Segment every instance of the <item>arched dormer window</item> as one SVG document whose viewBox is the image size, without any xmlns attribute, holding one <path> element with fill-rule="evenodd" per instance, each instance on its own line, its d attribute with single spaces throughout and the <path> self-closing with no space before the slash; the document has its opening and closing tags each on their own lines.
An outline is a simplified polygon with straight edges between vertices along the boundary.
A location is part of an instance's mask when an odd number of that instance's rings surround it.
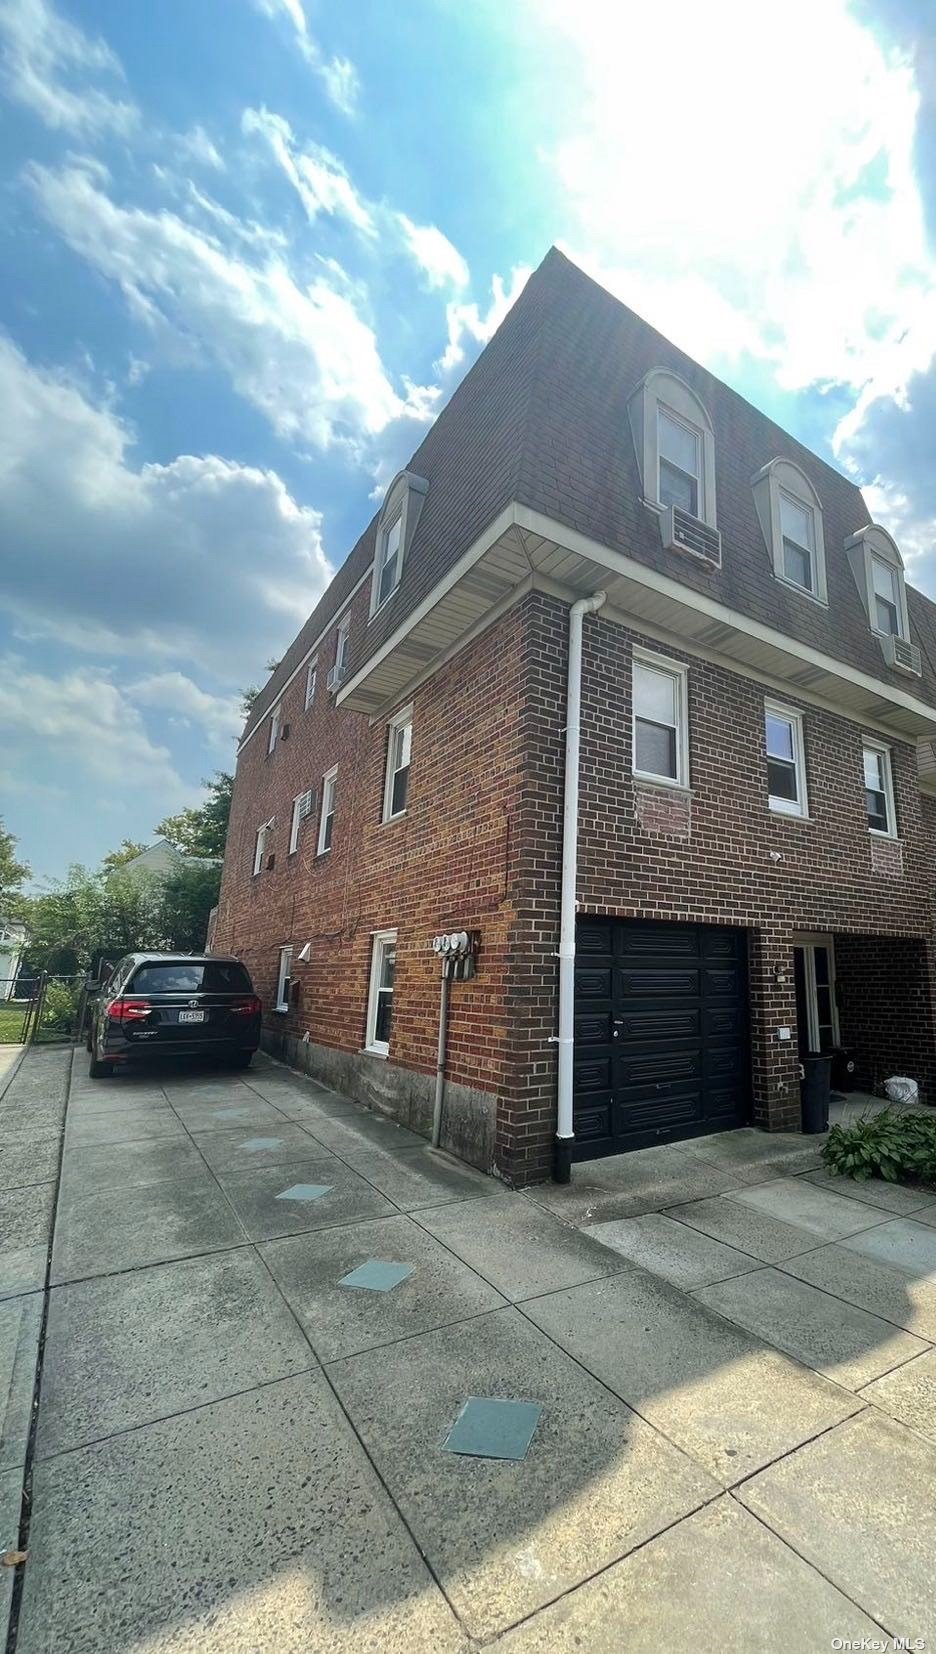
<svg viewBox="0 0 936 1654">
<path fill-rule="evenodd" d="M 654 369 L 642 380 L 629 401 L 629 412 L 645 503 L 663 510 L 672 506 L 714 529 L 717 525 L 716 507 L 714 433 L 706 408 L 688 384 L 667 370 Z"/>
<path fill-rule="evenodd" d="M 916 675 L 921 671 L 919 649 L 911 643 L 903 563 L 899 549 L 888 531 L 881 525 L 866 525 L 846 540 L 846 550 L 871 629 L 879 638 L 885 659 L 889 665 Z"/>
<path fill-rule="evenodd" d="M 818 494 L 807 476 L 793 461 L 776 458 L 755 475 L 752 482 L 756 510 L 776 579 L 823 605 L 827 603 L 827 593 L 822 510 Z"/>
<path fill-rule="evenodd" d="M 403 564 L 410 548 L 423 501 L 429 486 L 427 480 L 407 471 L 401 471 L 387 489 L 377 526 L 371 594 L 371 617 L 392 597 L 400 581 Z"/>
</svg>

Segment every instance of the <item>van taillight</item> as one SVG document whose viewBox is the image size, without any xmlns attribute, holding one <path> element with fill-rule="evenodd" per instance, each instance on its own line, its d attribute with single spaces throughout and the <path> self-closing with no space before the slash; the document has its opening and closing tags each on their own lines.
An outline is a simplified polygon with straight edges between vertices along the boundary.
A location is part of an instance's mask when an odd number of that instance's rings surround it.
<svg viewBox="0 0 936 1654">
<path fill-rule="evenodd" d="M 230 1009 L 232 1014 L 249 1015 L 255 1015 L 260 1013 L 261 1009 L 261 1000 L 256 996 L 251 996 L 250 998 L 232 1005 Z"/>
<path fill-rule="evenodd" d="M 131 1022 L 144 1020 L 150 1015 L 152 1008 L 149 1002 L 143 999 L 117 998 L 107 1005 L 105 1014 L 109 1019 L 121 1022 Z"/>
</svg>

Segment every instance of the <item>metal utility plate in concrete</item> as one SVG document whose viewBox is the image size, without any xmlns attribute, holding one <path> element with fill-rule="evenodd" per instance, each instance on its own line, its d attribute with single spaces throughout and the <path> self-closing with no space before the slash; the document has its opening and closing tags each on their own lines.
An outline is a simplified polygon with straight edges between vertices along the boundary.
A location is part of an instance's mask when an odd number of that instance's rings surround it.
<svg viewBox="0 0 936 1654">
<path fill-rule="evenodd" d="M 281 1146 L 283 1139 L 276 1137 L 256 1137 L 244 1141 L 237 1147 L 253 1152 L 265 1151 Z"/>
<path fill-rule="evenodd" d="M 276 1200 L 287 1200 L 307 1202 L 317 1200 L 332 1192 L 332 1186 L 300 1183 L 292 1186 L 276 1195 Z"/>
<path fill-rule="evenodd" d="M 377 1259 L 369 1259 L 341 1279 L 338 1284 L 344 1287 L 382 1292 L 387 1292 L 412 1274 L 415 1266 L 407 1264 Z"/>
<path fill-rule="evenodd" d="M 524 1460 L 542 1412 L 542 1404 L 512 1400 L 469 1397 L 451 1428 L 444 1444 L 445 1451 L 468 1456 L 512 1460 Z"/>
</svg>

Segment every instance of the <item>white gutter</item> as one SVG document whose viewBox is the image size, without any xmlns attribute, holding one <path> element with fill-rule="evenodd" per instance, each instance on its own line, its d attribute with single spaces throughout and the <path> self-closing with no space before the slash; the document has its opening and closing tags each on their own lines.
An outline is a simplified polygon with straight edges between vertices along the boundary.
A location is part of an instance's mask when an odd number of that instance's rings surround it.
<svg viewBox="0 0 936 1654">
<path fill-rule="evenodd" d="M 575 960 L 581 700 L 583 616 L 601 609 L 607 598 L 604 591 L 572 603 L 569 613 L 565 757 L 559 959 L 558 1063 L 558 1103 L 553 1175 L 556 1182 L 570 1182 L 573 1141 L 574 972 Z"/>
</svg>

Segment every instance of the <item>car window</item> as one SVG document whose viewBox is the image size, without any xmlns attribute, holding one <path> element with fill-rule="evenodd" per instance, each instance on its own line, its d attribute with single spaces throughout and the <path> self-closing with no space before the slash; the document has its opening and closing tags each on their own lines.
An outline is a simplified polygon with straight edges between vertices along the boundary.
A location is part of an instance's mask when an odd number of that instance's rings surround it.
<svg viewBox="0 0 936 1654">
<path fill-rule="evenodd" d="M 141 994 L 196 992 L 227 993 L 252 993 L 252 983 L 244 966 L 235 961 L 192 962 L 181 961 L 150 962 L 139 966 L 128 985 L 128 991 Z"/>
</svg>

